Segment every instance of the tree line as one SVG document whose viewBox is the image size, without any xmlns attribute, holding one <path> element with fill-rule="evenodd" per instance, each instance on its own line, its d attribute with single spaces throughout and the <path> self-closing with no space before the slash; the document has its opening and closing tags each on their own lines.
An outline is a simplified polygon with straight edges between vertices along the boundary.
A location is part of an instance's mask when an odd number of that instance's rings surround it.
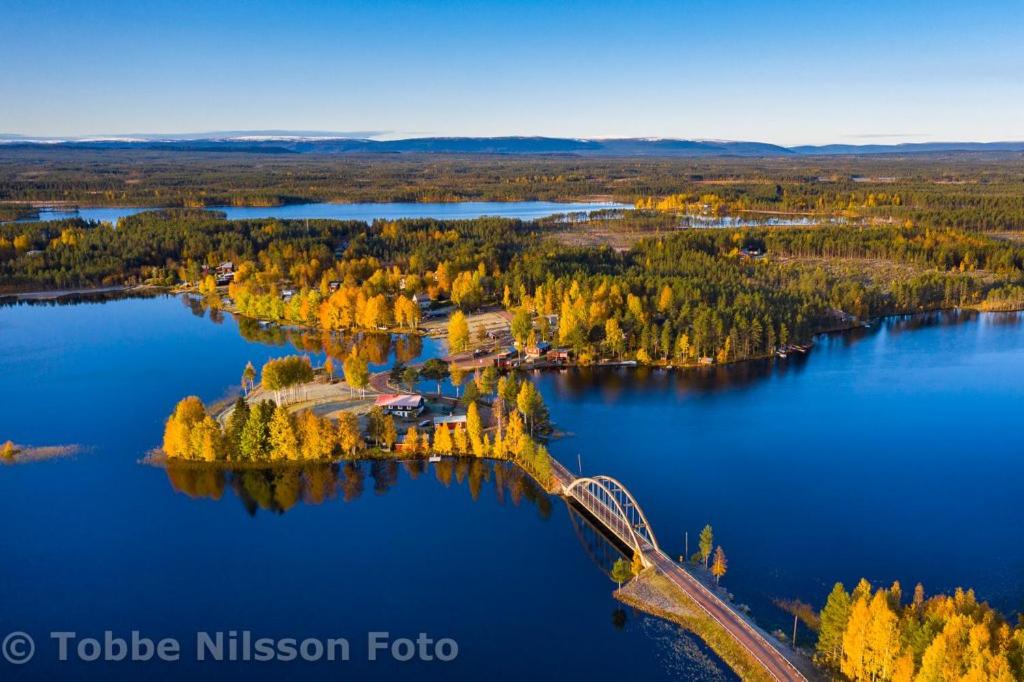
<svg viewBox="0 0 1024 682">
<path fill-rule="evenodd" d="M 954 594 L 926 597 L 923 586 L 918 584 L 907 601 L 898 582 L 887 588 L 874 588 L 864 579 L 850 593 L 840 582 L 835 585 L 820 615 L 820 628 L 815 658 L 819 665 L 850 680 L 877 682 L 927 682 L 949 680 L 1007 681 L 1024 679 L 1024 627 L 1012 625 L 986 603 L 977 601 L 973 591 L 958 589 Z"/>
</svg>

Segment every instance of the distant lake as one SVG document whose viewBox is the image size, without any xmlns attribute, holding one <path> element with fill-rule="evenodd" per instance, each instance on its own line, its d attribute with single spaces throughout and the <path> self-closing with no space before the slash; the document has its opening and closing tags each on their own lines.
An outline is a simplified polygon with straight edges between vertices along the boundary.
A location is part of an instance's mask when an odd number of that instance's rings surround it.
<svg viewBox="0 0 1024 682">
<path fill-rule="evenodd" d="M 526 201 L 522 202 L 482 202 L 426 203 L 399 202 L 391 203 L 317 203 L 295 204 L 273 207 L 210 207 L 210 209 L 226 213 L 228 219 L 257 219 L 261 218 L 357 220 L 371 222 L 376 219 L 391 220 L 405 218 L 470 219 L 484 216 L 495 216 L 531 220 L 561 213 L 586 212 L 609 209 L 632 209 L 630 205 L 607 202 L 591 202 L 587 203 L 567 202 Z M 74 211 L 40 210 L 40 219 L 47 221 L 78 217 L 85 220 L 110 222 L 115 225 L 120 218 L 148 210 L 155 210 L 154 207 L 84 207 Z"/>
</svg>

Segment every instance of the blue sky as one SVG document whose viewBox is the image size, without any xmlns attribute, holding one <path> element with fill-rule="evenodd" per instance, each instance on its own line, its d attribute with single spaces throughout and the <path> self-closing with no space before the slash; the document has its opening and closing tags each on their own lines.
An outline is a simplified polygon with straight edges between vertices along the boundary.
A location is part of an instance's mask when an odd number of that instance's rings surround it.
<svg viewBox="0 0 1024 682">
<path fill-rule="evenodd" d="M 1024 139 L 1024 4 L 1018 0 L 964 3 L 801 0 L 634 2 L 283 2 L 81 2 L 0 0 L 0 132 L 43 136 L 271 129 L 384 132 L 392 137 L 431 135 L 539 135 L 593 137 L 669 137 L 762 140 L 781 144 Z"/>
</svg>

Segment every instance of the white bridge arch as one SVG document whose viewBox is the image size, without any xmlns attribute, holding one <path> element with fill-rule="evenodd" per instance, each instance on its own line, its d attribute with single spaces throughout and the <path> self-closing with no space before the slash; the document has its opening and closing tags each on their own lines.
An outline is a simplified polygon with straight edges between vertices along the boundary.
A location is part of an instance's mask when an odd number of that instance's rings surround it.
<svg viewBox="0 0 1024 682">
<path fill-rule="evenodd" d="M 631 493 L 617 480 L 608 476 L 598 476 L 577 478 L 565 488 L 565 494 L 572 497 L 576 501 L 637 554 L 645 565 L 648 564 L 647 553 L 660 550 L 654 532 L 642 510 Z"/>
</svg>

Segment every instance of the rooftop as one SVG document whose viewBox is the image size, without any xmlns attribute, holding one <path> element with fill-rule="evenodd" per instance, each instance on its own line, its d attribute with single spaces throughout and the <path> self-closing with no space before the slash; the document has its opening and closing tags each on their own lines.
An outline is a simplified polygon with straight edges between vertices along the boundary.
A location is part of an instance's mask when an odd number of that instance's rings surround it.
<svg viewBox="0 0 1024 682">
<path fill-rule="evenodd" d="M 423 400 L 422 396 L 415 394 L 385 394 L 377 397 L 375 401 L 375 406 L 394 408 L 414 408 L 418 407 L 422 404 Z"/>
</svg>

